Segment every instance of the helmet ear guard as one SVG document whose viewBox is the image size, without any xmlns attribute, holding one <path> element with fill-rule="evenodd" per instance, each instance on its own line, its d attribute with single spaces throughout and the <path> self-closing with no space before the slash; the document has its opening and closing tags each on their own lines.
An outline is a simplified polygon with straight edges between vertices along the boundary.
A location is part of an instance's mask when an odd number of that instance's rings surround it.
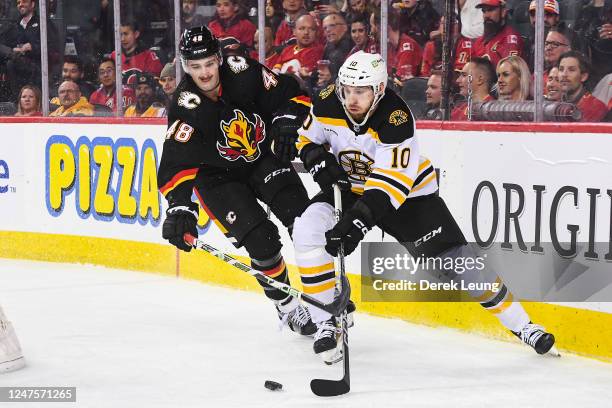
<svg viewBox="0 0 612 408">
<path fill-rule="evenodd" d="M 340 101 L 347 116 L 352 123 L 357 126 L 363 126 L 367 121 L 385 94 L 388 77 L 386 63 L 379 54 L 371 54 L 360 51 L 348 57 L 341 67 L 338 74 L 335 91 L 337 96 Z M 346 99 L 344 93 L 344 86 L 367 87 L 371 87 L 374 93 L 374 99 L 370 107 L 363 120 L 358 124 L 346 109 Z"/>
</svg>

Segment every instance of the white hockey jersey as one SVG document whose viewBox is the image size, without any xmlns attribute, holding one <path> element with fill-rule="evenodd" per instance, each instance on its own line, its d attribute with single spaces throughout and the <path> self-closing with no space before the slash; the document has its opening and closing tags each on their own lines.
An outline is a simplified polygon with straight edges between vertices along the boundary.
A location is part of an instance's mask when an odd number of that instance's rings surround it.
<svg viewBox="0 0 612 408">
<path fill-rule="evenodd" d="M 313 100 L 311 111 L 298 132 L 297 147 L 299 151 L 310 143 L 330 146 L 332 152 L 349 176 L 353 192 L 360 194 L 372 189 L 381 191 L 388 196 L 394 208 L 398 208 L 406 199 L 435 193 L 438 188 L 435 170 L 428 159 L 420 155 L 419 147 L 415 133 L 415 120 L 405 102 L 392 91 L 387 91 L 373 114 L 361 129 L 357 129 L 349 120 L 335 93 L 333 84 L 319 93 Z"/>
</svg>

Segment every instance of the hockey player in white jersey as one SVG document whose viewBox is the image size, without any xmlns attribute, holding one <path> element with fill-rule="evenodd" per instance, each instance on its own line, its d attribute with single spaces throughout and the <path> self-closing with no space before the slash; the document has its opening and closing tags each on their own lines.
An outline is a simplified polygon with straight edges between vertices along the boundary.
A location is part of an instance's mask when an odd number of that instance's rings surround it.
<svg viewBox="0 0 612 408">
<path fill-rule="evenodd" d="M 352 253 L 369 229 L 376 225 L 405 245 L 413 256 L 436 257 L 459 257 L 476 256 L 438 192 L 436 174 L 431 162 L 421 154 L 415 132 L 415 120 L 408 107 L 396 93 L 387 88 L 387 67 L 380 55 L 358 52 L 347 59 L 340 69 L 336 83 L 321 91 L 313 100 L 311 111 L 298 133 L 296 148 L 306 168 L 321 187 L 321 193 L 314 197 L 305 212 L 295 221 L 293 236 L 297 262 L 305 292 L 327 303 L 333 301 L 335 276 L 332 257 L 336 256 L 341 242 L 346 255 Z M 540 354 L 548 352 L 554 344 L 554 336 L 532 322 L 520 303 L 514 300 L 509 290 L 503 284 L 498 292 L 473 291 L 469 292 L 506 327 Z M 310 313 L 317 326 L 314 343 L 314 352 L 328 354 L 337 346 L 337 326 L 335 317 L 317 308 L 310 307 Z M 343 190 L 343 216 L 338 223 L 334 222 L 332 184 L 338 184 Z M 480 273 L 465 272 L 462 277 L 463 281 L 494 282 L 499 279 L 493 270 Z M 413 243 L 434 230 L 442 231 L 425 242 L 419 242 L 417 255 Z"/>
<path fill-rule="evenodd" d="M 25 361 L 21 350 L 20 345 L 11 322 L 5 316 L 1 306 L 0 307 L 0 374 L 19 369 L 25 366 Z"/>
</svg>

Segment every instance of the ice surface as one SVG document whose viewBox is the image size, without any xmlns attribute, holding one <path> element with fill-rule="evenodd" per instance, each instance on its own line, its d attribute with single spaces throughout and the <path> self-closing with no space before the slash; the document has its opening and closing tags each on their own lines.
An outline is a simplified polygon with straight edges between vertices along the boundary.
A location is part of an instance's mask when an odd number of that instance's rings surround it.
<svg viewBox="0 0 612 408">
<path fill-rule="evenodd" d="M 341 365 L 327 367 L 313 355 L 310 340 L 286 330 L 279 332 L 276 314 L 271 304 L 260 294 L 236 291 L 168 277 L 91 266 L 0 260 L 0 303 L 16 327 L 28 364 L 24 370 L 0 376 L 0 386 L 77 386 L 77 404 L 9 404 L 31 408 L 86 407 L 182 408 L 187 407 L 378 407 L 607 407 L 612 399 L 612 365 L 566 354 L 560 359 L 540 357 L 524 345 L 491 340 L 447 329 L 437 329 L 359 314 L 350 333 L 352 372 L 352 391 L 347 395 L 330 399 L 317 398 L 309 390 L 311 378 L 341 378 Z M 283 383 L 283 392 L 273 392 L 263 388 L 266 378 Z"/>
</svg>

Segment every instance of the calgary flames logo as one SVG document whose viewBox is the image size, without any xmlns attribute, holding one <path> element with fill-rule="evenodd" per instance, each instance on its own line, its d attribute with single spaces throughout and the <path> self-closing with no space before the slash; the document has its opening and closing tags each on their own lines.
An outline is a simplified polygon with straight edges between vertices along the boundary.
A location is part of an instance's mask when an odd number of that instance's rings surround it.
<svg viewBox="0 0 612 408">
<path fill-rule="evenodd" d="M 261 152 L 258 148 L 259 143 L 265 139 L 265 129 L 264 124 L 260 116 L 254 114 L 256 120 L 255 124 L 248 120 L 240 110 L 234 109 L 234 116 L 229 122 L 221 121 L 220 127 L 227 141 L 225 146 L 217 141 L 217 148 L 222 157 L 228 160 L 233 161 L 241 158 L 250 163 L 259 157 Z"/>
</svg>

